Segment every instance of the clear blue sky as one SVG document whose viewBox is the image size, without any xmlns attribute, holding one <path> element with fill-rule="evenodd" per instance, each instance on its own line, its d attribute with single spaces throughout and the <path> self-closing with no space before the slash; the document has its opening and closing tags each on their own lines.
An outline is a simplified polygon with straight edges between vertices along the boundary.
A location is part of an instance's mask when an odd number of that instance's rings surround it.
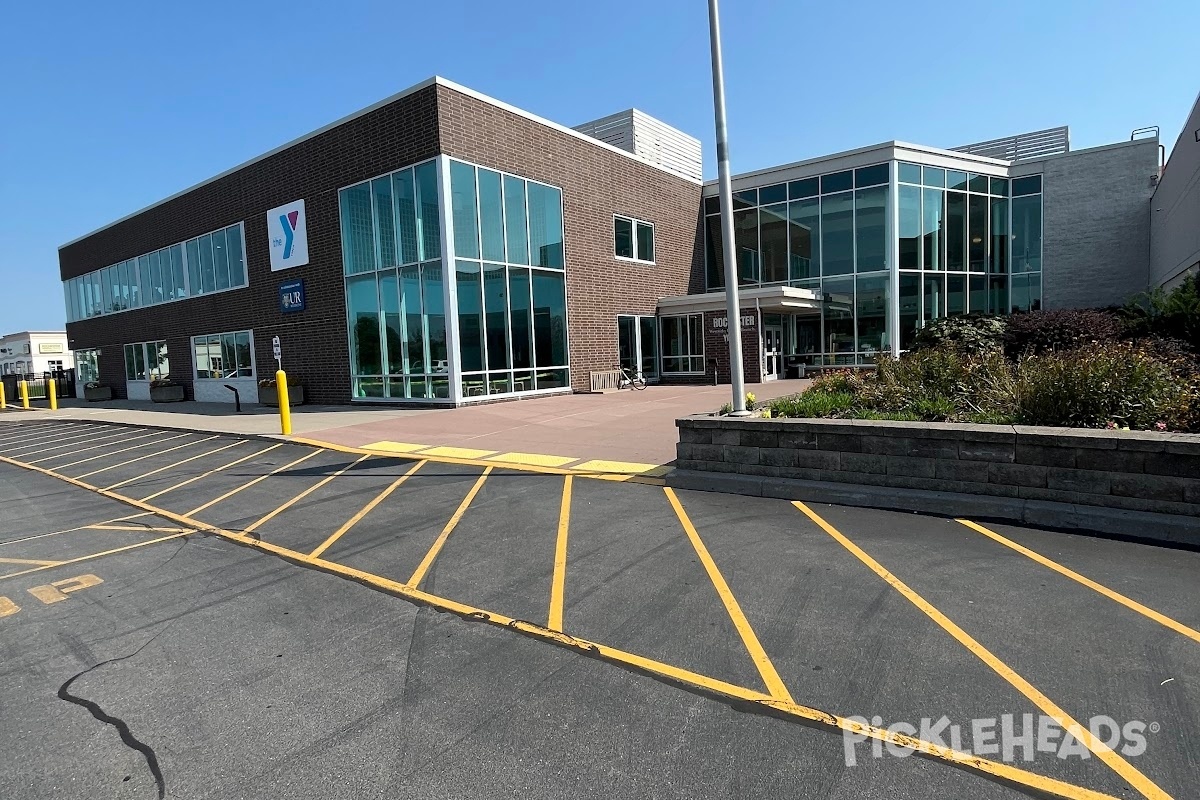
<svg viewBox="0 0 1200 800">
<path fill-rule="evenodd" d="M 707 175 L 715 175 L 706 10 L 704 0 L 644 0 L 625 6 L 556 0 L 442 0 L 432 3 L 385 0 L 210 0 L 194 3 L 69 1 L 7 4 L 0 47 L 0 333 L 64 325 L 57 246 L 437 73 L 568 126 L 635 106 L 704 140 Z M 733 167 L 736 173 L 893 139 L 945 147 L 1067 123 L 1076 148 L 1125 140 L 1134 127 L 1158 124 L 1170 149 L 1200 87 L 1196 53 L 1200 6 L 1195 0 L 1011 0 L 1005 3 L 760 0 L 724 0 L 722 12 Z"/>
</svg>

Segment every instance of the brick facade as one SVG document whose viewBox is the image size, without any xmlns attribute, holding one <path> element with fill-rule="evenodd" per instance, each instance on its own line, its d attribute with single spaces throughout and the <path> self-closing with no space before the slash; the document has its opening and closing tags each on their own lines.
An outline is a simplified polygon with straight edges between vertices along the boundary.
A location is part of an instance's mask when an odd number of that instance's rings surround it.
<svg viewBox="0 0 1200 800">
<path fill-rule="evenodd" d="M 617 314 L 655 315 L 658 297 L 703 291 L 703 275 L 693 266 L 700 249 L 700 185 L 437 82 L 431 84 L 244 166 L 60 249 L 60 274 L 64 280 L 242 221 L 245 225 L 248 287 L 69 323 L 66 329 L 72 348 L 101 348 L 100 380 L 125 397 L 124 343 L 166 340 L 173 377 L 182 381 L 193 398 L 191 336 L 253 329 L 258 376 L 272 372 L 271 337 L 280 336 L 287 370 L 304 381 L 311 403 L 348 403 L 351 392 L 337 189 L 444 154 L 563 188 L 571 384 L 575 390 L 587 390 L 590 371 L 610 369 L 617 360 Z M 296 199 L 305 199 L 310 258 L 309 265 L 276 273 L 270 272 L 265 211 Z M 619 262 L 613 254 L 613 214 L 625 215 L 655 223 L 655 264 Z M 298 277 L 305 281 L 307 310 L 284 316 L 278 309 L 278 285 Z"/>
<path fill-rule="evenodd" d="M 442 151 L 449 156 L 561 187 L 563 191 L 569 340 L 572 388 L 587 391 L 590 371 L 609 370 L 617 363 L 617 314 L 655 315 L 659 298 L 703 290 L 703 275 L 693 265 L 701 251 L 700 185 L 668 173 L 443 86 L 437 86 Z M 613 219 L 615 213 L 655 223 L 655 265 L 632 263 L 614 258 Z"/>
<path fill-rule="evenodd" d="M 337 189 L 437 155 L 438 117 L 434 87 L 430 86 L 234 171 L 60 249 L 60 273 L 65 280 L 244 220 L 248 287 L 69 323 L 66 330 L 72 348 L 101 348 L 100 380 L 125 397 L 123 343 L 166 340 L 173 377 L 185 383 L 189 400 L 193 397 L 191 335 L 253 329 L 258 376 L 273 374 L 272 336 L 280 336 L 286 369 L 304 382 L 310 403 L 347 403 L 351 397 Z M 310 262 L 305 266 L 275 273 L 270 272 L 266 211 L 301 197 L 306 201 Z M 285 316 L 279 311 L 278 288 L 283 281 L 304 278 L 307 311 Z"/>
</svg>

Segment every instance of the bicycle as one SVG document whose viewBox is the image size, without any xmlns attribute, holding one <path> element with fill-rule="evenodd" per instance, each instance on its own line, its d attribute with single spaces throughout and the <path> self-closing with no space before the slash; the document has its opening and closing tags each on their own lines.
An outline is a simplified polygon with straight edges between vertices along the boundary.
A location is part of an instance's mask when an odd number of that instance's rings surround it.
<svg viewBox="0 0 1200 800">
<path fill-rule="evenodd" d="M 619 370 L 621 374 L 618 387 L 620 389 L 628 387 L 632 390 L 645 390 L 647 386 L 647 382 L 643 375 L 639 371 L 635 373 L 629 369 L 621 365 L 616 365 L 615 369 Z"/>
</svg>

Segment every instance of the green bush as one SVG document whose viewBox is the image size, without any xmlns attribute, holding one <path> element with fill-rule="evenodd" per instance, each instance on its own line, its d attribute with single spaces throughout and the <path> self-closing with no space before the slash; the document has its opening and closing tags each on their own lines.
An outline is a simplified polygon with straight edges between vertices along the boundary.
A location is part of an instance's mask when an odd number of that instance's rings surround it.
<svg viewBox="0 0 1200 800">
<path fill-rule="evenodd" d="M 1192 353 L 1200 354 L 1200 272 L 1186 277 L 1181 285 L 1169 292 L 1158 288 L 1149 293 L 1138 296 L 1125 305 L 1120 312 L 1125 335 L 1131 338 L 1155 337 L 1173 339 L 1185 342 Z"/>
<path fill-rule="evenodd" d="M 970 315 L 968 316 L 944 317 L 930 322 L 916 332 L 911 349 L 915 351 L 941 347 L 948 345 L 965 352 L 976 353 L 1002 348 L 1008 321 L 1002 316 Z"/>
<path fill-rule="evenodd" d="M 842 416 L 854 408 L 856 396 L 848 392 L 834 392 L 814 391 L 810 390 L 800 394 L 777 399 L 769 403 L 772 417 L 820 418 Z"/>
<path fill-rule="evenodd" d="M 1005 351 L 1011 359 L 1051 351 L 1063 351 L 1095 343 L 1115 341 L 1122 336 L 1123 328 L 1120 316 L 1107 311 L 1088 309 L 1064 309 L 1016 314 L 1009 318 L 1004 340 Z"/>
<path fill-rule="evenodd" d="M 816 380 L 807 392 L 771 402 L 772 417 L 820 417 L 938 421 L 1089 427 L 1110 426 L 1164 430 L 1200 430 L 1200 374 L 1195 359 L 1165 345 L 1106 342 L 1027 356 L 1014 364 L 996 350 L 969 354 L 950 344 L 906 354 L 900 358 L 881 357 L 875 373 L 830 373 Z"/>
<path fill-rule="evenodd" d="M 1018 417 L 1023 424 L 1086 427 L 1104 427 L 1110 423 L 1133 429 L 1153 429 L 1158 422 L 1170 429 L 1190 428 L 1194 398 L 1189 383 L 1174 374 L 1171 366 L 1156 358 L 1147 349 L 1128 343 L 1108 343 L 1088 346 L 1069 353 L 1052 352 L 1026 358 L 1019 363 L 1017 371 Z"/>
</svg>

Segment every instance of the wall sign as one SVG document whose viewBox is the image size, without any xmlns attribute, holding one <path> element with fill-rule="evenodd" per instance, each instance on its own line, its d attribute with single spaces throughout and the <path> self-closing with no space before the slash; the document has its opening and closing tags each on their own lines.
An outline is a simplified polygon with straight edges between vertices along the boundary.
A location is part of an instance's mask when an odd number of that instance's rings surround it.
<svg viewBox="0 0 1200 800">
<path fill-rule="evenodd" d="M 300 199 L 267 212 L 267 221 L 271 270 L 275 271 L 305 265 L 309 262 L 306 221 L 304 200 Z"/>
<path fill-rule="evenodd" d="M 306 307 L 306 300 L 303 279 L 298 279 L 281 284 L 279 288 L 279 305 L 281 313 L 288 313 L 304 311 Z"/>
<path fill-rule="evenodd" d="M 729 324 L 727 316 L 713 318 L 713 323 L 712 327 L 715 329 L 729 328 Z M 755 316 L 751 314 L 740 316 L 740 323 L 743 328 L 755 326 Z"/>
<path fill-rule="evenodd" d="M 38 344 L 38 349 L 39 353 L 43 354 L 64 353 L 64 347 L 62 343 L 57 343 L 43 342 Z"/>
</svg>

